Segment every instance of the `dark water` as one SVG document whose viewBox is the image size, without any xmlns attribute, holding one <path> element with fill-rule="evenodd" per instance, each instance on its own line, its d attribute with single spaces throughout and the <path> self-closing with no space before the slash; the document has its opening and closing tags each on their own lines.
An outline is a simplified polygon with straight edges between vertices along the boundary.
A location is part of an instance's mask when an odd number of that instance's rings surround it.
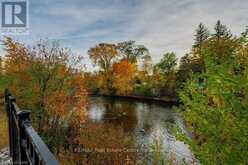
<svg viewBox="0 0 248 165">
<path fill-rule="evenodd" d="M 128 134 L 134 135 L 137 146 L 145 146 L 149 148 L 154 142 L 156 140 L 160 142 L 164 152 L 165 152 L 169 155 L 174 154 L 177 160 L 185 159 L 189 163 L 193 157 L 187 145 L 182 142 L 176 140 L 172 133 L 172 129 L 174 126 L 178 126 L 186 132 L 182 121 L 178 114 L 172 110 L 172 106 L 161 102 L 143 101 L 132 99 L 115 98 L 105 97 L 91 97 L 89 101 L 89 117 L 90 121 L 98 123 L 109 123 L 115 126 L 120 126 Z"/>
</svg>

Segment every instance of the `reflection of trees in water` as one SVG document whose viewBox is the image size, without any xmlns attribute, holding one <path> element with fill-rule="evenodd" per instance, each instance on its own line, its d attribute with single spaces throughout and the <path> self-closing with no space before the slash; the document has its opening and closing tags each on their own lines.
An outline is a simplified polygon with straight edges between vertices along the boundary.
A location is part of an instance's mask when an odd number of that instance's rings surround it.
<svg viewBox="0 0 248 165">
<path fill-rule="evenodd" d="M 73 147 L 77 149 L 75 153 L 71 153 L 72 160 L 74 161 L 74 164 L 93 164 L 91 165 L 100 164 L 122 164 L 128 158 L 135 162 L 136 162 L 136 152 L 124 152 L 128 149 L 134 149 L 134 143 L 133 136 L 126 134 L 121 126 L 115 125 L 111 123 L 103 123 L 87 122 L 81 127 L 81 131 L 80 138 L 76 140 L 76 145 Z"/>
<path fill-rule="evenodd" d="M 158 139 L 162 138 L 161 146 L 165 151 L 169 152 L 169 150 L 178 151 L 187 151 L 187 147 L 183 144 L 179 143 L 174 143 L 176 142 L 172 135 L 172 131 L 175 125 L 183 126 L 183 122 L 179 121 L 180 117 L 172 110 L 170 106 L 158 103 L 137 101 L 128 100 L 129 99 L 101 97 L 99 98 L 93 99 L 92 106 L 97 109 L 103 111 L 100 122 L 96 122 L 99 128 L 94 133 L 90 132 L 88 134 L 96 134 L 92 136 L 102 136 L 103 138 L 100 140 L 97 138 L 100 144 L 104 141 L 109 140 L 116 141 L 114 144 L 118 144 L 120 140 L 122 144 L 125 144 L 126 139 L 125 141 L 124 137 L 130 137 L 134 138 L 131 140 L 136 147 L 144 147 L 144 149 L 150 148 L 154 143 Z M 122 134 L 118 131 L 121 131 L 125 134 Z M 142 159 L 146 156 L 142 155 Z M 110 137 L 104 136 L 105 135 L 109 135 Z M 111 137 L 113 139 L 107 139 Z M 89 141 L 93 141 L 92 139 Z"/>
<path fill-rule="evenodd" d="M 116 101 L 118 100 L 112 99 L 107 99 L 109 100 L 105 100 L 104 105 L 106 112 L 104 115 L 105 122 L 112 123 L 113 125 L 117 125 L 122 127 L 123 128 L 125 132 L 133 132 L 136 127 L 138 119 L 137 120 L 136 111 L 136 104 L 128 101 L 129 100 Z"/>
<path fill-rule="evenodd" d="M 148 134 L 150 134 L 150 132 L 152 128 L 151 119 L 152 113 L 151 109 L 152 111 L 152 105 L 148 104 L 145 104 L 141 103 L 143 104 L 138 104 L 137 109 L 138 123 L 137 128 L 139 131 L 142 130 L 146 132 Z"/>
<path fill-rule="evenodd" d="M 102 108 L 99 109 L 104 109 L 104 112 L 102 120 L 106 123 L 112 123 L 110 124 L 121 126 L 124 130 L 126 132 L 141 131 L 146 133 L 144 134 L 149 134 L 159 127 L 159 129 L 167 129 L 168 133 L 172 129 L 175 124 L 175 114 L 171 110 L 156 104 L 152 104 L 140 102 L 134 102 L 128 99 L 112 98 L 107 98 L 101 97 L 100 99 L 98 98 L 94 101 L 94 105 Z"/>
</svg>

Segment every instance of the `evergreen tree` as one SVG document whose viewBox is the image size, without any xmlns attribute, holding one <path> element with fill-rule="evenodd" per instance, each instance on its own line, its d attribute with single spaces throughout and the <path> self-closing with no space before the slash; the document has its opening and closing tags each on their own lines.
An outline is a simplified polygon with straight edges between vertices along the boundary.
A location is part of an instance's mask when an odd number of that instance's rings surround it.
<svg viewBox="0 0 248 165">
<path fill-rule="evenodd" d="M 230 30 L 228 30 L 226 26 L 222 24 L 220 20 L 218 20 L 216 24 L 214 30 L 215 28 L 215 34 L 213 34 L 214 38 L 215 36 L 218 42 L 221 38 L 230 38 L 232 36 Z"/>
<path fill-rule="evenodd" d="M 222 24 L 220 20 L 218 20 L 215 26 L 215 32 L 210 39 L 210 41 L 208 44 L 208 49 L 216 53 L 212 54 L 215 56 L 215 60 L 216 64 L 220 64 L 222 62 L 220 61 L 226 60 L 226 59 L 231 57 L 235 50 L 234 51 L 233 47 L 236 47 L 238 43 L 239 42 L 237 37 L 233 37 L 230 30 L 224 25 Z"/>
<path fill-rule="evenodd" d="M 195 48 L 199 48 L 201 51 L 201 49 L 203 42 L 207 40 L 209 36 L 209 32 L 208 30 L 203 23 L 201 23 L 198 25 L 198 29 L 197 27 L 195 37 L 195 42 L 193 46 Z"/>
<path fill-rule="evenodd" d="M 204 69 L 204 63 L 202 55 L 202 51 L 204 46 L 204 43 L 206 43 L 210 35 L 209 36 L 209 32 L 208 30 L 203 23 L 201 23 L 198 25 L 198 29 L 197 27 L 195 37 L 195 42 L 193 46 L 193 59 L 194 63 L 198 66 L 203 66 L 201 67 L 200 67 L 200 71 Z"/>
</svg>

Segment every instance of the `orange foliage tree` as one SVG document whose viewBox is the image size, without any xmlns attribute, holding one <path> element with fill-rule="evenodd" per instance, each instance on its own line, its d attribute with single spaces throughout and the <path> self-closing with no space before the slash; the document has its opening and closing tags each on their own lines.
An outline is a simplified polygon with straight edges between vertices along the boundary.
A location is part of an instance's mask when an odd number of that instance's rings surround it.
<svg viewBox="0 0 248 165">
<path fill-rule="evenodd" d="M 23 44 L 14 41 L 10 38 L 5 38 L 4 42 L 6 53 L 4 64 L 5 75 L 8 81 L 8 86 L 17 98 L 19 104 L 23 107 L 30 109 L 32 112 L 32 116 L 33 122 L 38 131 L 43 137 L 48 145 L 57 153 L 59 153 L 65 143 L 69 143 L 71 139 L 75 137 L 78 133 L 81 123 L 85 121 L 87 112 L 86 111 L 86 99 L 87 93 L 83 85 L 83 75 L 81 71 L 72 67 L 80 62 L 81 57 L 75 58 L 71 58 L 72 54 L 69 49 L 61 48 L 56 42 L 52 43 L 41 41 L 36 45 L 32 47 L 29 47 Z"/>
<path fill-rule="evenodd" d="M 113 64 L 113 86 L 116 90 L 116 93 L 120 95 L 126 95 L 130 94 L 133 90 L 134 86 L 133 87 L 134 81 L 134 79 L 136 75 L 137 68 L 136 64 L 130 62 L 126 60 L 123 60 L 117 63 Z"/>
</svg>

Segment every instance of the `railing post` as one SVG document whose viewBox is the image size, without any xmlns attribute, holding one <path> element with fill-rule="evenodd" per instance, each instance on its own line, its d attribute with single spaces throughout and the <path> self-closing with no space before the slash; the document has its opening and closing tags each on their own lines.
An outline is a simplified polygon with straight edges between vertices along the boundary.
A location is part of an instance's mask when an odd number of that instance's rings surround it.
<svg viewBox="0 0 248 165">
<path fill-rule="evenodd" d="M 8 124 L 9 140 L 9 153 L 12 158 L 13 156 L 13 136 L 12 123 L 13 121 L 11 115 L 12 117 L 11 112 L 11 104 L 10 97 L 11 95 L 8 89 L 5 89 L 5 103 L 8 119 Z"/>
<path fill-rule="evenodd" d="M 27 144 L 27 137 L 26 137 L 24 125 L 31 125 L 30 114 L 30 112 L 25 111 L 21 111 L 17 113 L 17 116 L 19 128 L 19 139 L 20 155 L 21 153 L 20 158 L 20 164 L 28 164 L 28 159 L 26 154 Z"/>
<path fill-rule="evenodd" d="M 9 100 L 9 108 L 11 124 L 11 131 L 10 138 L 12 145 L 12 158 L 13 164 L 22 164 L 20 163 L 21 159 L 20 146 L 19 140 L 20 138 L 19 129 L 19 125 L 17 121 L 16 111 L 14 105 L 14 104 L 16 101 L 15 97 L 13 97 L 10 93 Z"/>
</svg>

